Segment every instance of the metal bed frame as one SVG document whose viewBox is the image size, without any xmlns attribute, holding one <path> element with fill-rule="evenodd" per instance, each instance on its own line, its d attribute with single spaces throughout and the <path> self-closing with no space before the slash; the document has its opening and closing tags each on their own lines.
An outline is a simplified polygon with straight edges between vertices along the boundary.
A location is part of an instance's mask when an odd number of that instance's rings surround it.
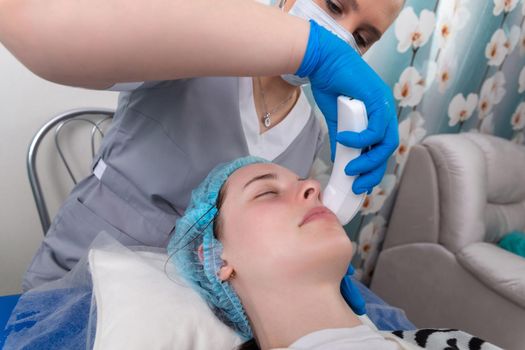
<svg viewBox="0 0 525 350">
<path fill-rule="evenodd" d="M 81 122 L 91 124 L 91 155 L 93 159 L 95 155 L 95 135 L 98 133 L 102 138 L 104 135 L 101 128 L 102 124 L 112 119 L 115 110 L 103 108 L 80 108 L 67 111 L 54 117 L 39 129 L 31 141 L 27 155 L 27 169 L 29 181 L 43 231 L 44 237 L 50 226 L 51 222 L 41 186 L 36 165 L 37 154 L 40 144 L 47 134 L 54 128 L 54 143 L 61 160 L 65 167 L 69 176 L 74 184 L 77 185 L 77 180 L 73 174 L 60 145 L 59 136 L 65 125 L 74 122 Z M 105 117 L 97 121 L 90 119 L 90 116 L 99 116 L 101 115 Z"/>
</svg>

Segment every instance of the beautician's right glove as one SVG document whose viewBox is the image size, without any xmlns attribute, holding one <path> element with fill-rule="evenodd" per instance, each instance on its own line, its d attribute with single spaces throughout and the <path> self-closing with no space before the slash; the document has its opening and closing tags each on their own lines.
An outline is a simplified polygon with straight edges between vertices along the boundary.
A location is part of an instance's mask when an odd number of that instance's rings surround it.
<svg viewBox="0 0 525 350">
<path fill-rule="evenodd" d="M 336 140 L 345 146 L 364 149 L 370 146 L 371 148 L 349 163 L 345 169 L 346 175 L 360 175 L 353 183 L 353 191 L 357 194 L 369 191 L 380 182 L 385 172 L 388 159 L 399 145 L 398 127 L 394 101 L 391 90 L 354 49 L 338 37 L 310 19 L 310 32 L 306 51 L 301 65 L 295 74 L 301 77 L 308 76 L 311 83 L 313 95 L 326 120 L 329 132 L 332 160 L 335 159 L 335 144 Z M 340 94 L 360 100 L 365 104 L 368 116 L 368 128 L 361 133 L 349 132 L 341 132 L 337 135 L 337 99 Z"/>
</svg>

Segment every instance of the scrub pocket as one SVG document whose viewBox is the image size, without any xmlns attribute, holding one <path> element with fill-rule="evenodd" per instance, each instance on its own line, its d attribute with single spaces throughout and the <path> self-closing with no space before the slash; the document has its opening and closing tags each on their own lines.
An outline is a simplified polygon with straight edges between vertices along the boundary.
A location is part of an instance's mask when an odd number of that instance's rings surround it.
<svg viewBox="0 0 525 350">
<path fill-rule="evenodd" d="M 83 203 L 80 198 L 76 198 L 72 204 L 71 209 L 71 214 L 74 214 L 69 218 L 76 221 L 66 224 L 63 218 L 61 224 L 66 225 L 70 227 L 75 226 L 76 228 L 72 230 L 76 232 L 79 227 L 82 231 L 73 233 L 76 237 L 85 236 L 88 231 L 90 231 L 90 233 L 86 235 L 89 236 L 88 246 L 101 231 L 105 231 L 125 246 L 136 245 L 148 245 L 147 243 L 133 237 L 133 235 L 120 229 L 106 219 L 95 212 Z"/>
<path fill-rule="evenodd" d="M 120 236 L 115 238 L 125 245 L 143 245 L 157 247 L 166 247 L 170 233 L 175 226 L 175 222 L 178 217 L 174 211 L 169 213 L 159 208 L 131 183 L 109 165 L 105 164 L 105 169 L 103 173 L 95 186 L 83 195 L 78 197 L 78 204 L 82 205 L 102 222 L 113 227 L 113 231 L 120 232 Z"/>
</svg>

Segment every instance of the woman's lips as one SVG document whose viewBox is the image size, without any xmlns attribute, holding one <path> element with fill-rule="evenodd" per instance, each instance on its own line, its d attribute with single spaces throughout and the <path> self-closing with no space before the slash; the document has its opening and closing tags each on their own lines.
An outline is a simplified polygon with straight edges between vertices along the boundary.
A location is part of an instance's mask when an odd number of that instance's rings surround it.
<svg viewBox="0 0 525 350">
<path fill-rule="evenodd" d="M 327 208 L 323 206 L 318 206 L 320 207 L 315 207 L 311 209 L 307 212 L 299 226 L 302 226 L 307 223 L 314 220 L 321 219 L 337 219 L 333 212 L 331 211 Z"/>
</svg>

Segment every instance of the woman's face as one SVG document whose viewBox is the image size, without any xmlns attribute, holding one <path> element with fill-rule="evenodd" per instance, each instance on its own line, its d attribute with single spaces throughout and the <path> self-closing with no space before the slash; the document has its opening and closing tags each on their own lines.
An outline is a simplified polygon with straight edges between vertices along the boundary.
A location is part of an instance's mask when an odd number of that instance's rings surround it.
<svg viewBox="0 0 525 350">
<path fill-rule="evenodd" d="M 377 41 L 393 22 L 402 8 L 404 0 L 312 0 L 347 30 L 352 33 L 360 49 L 364 53 Z M 288 0 L 284 8 L 286 12 L 292 7 L 296 0 Z"/>
<path fill-rule="evenodd" d="M 352 244 L 335 215 L 322 205 L 320 197 L 320 185 L 316 180 L 298 178 L 296 174 L 278 165 L 269 163 L 249 165 L 234 172 L 225 184 L 222 204 L 219 217 L 219 237 L 224 247 L 222 259 L 235 270 L 237 276 L 232 283 L 246 283 L 251 286 L 255 285 L 261 288 L 293 280 L 295 284 L 327 281 L 332 279 L 339 283 L 346 270 L 352 255 Z"/>
</svg>

